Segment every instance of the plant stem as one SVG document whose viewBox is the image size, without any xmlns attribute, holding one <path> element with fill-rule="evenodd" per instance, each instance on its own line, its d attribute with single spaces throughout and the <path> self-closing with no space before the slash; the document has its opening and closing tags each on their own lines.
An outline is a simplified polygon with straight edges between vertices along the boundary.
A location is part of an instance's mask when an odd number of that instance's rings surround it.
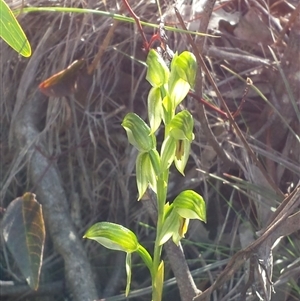
<svg viewBox="0 0 300 301">
<path fill-rule="evenodd" d="M 154 249 L 153 264 L 152 291 L 152 301 L 160 301 L 162 294 L 162 285 L 156 285 L 159 280 L 157 276 L 158 268 L 160 264 L 161 260 L 162 245 L 159 245 L 160 241 L 160 235 L 162 228 L 164 220 L 164 206 L 166 201 L 167 189 L 168 178 L 169 174 L 169 170 L 167 170 L 158 176 L 157 185 L 157 209 L 158 213 L 157 218 L 157 228 L 155 244 Z"/>
</svg>

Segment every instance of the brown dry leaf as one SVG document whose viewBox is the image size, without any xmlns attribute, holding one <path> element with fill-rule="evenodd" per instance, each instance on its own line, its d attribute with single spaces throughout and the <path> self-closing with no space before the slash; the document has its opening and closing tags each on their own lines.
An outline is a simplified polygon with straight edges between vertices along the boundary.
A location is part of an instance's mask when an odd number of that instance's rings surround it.
<svg viewBox="0 0 300 301">
<path fill-rule="evenodd" d="M 256 43 L 271 44 L 273 43 L 271 33 L 267 25 L 263 21 L 259 13 L 254 8 L 250 8 L 247 13 L 243 16 L 241 16 L 240 20 L 237 26 L 234 30 L 235 36 L 241 40 L 244 40 L 248 42 L 258 44 Z"/>
</svg>

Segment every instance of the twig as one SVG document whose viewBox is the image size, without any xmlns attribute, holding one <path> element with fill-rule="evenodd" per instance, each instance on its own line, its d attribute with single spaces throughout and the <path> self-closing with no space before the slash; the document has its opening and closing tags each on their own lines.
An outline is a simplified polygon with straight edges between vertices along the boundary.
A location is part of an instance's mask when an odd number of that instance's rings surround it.
<svg viewBox="0 0 300 301">
<path fill-rule="evenodd" d="M 211 104 L 202 98 L 200 97 L 196 94 L 189 90 L 188 95 L 194 98 L 201 103 L 207 107 L 214 111 L 220 115 L 226 120 L 228 119 L 227 114 L 223 111 L 217 107 Z"/>
<path fill-rule="evenodd" d="M 140 20 L 140 18 L 134 13 L 129 4 L 127 0 L 123 0 L 123 3 L 125 7 L 126 7 L 133 18 L 134 19 L 140 33 L 144 42 L 144 48 L 147 50 L 149 50 L 149 45 L 144 32 L 141 25 Z"/>
<path fill-rule="evenodd" d="M 247 86 L 246 86 L 239 106 L 235 113 L 231 116 L 233 116 L 233 118 L 235 118 L 239 115 L 244 104 L 246 100 L 246 97 L 249 91 L 249 87 L 254 84 L 250 78 L 247 78 L 246 83 L 247 81 Z"/>
</svg>

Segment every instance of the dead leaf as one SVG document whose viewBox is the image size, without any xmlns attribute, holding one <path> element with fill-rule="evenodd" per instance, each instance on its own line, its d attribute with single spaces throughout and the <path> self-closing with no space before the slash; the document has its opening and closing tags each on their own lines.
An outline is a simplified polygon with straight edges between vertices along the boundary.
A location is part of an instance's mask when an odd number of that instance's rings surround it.
<svg viewBox="0 0 300 301">
<path fill-rule="evenodd" d="M 240 18 L 239 22 L 234 30 L 234 35 L 241 40 L 256 44 L 261 43 L 267 45 L 273 43 L 271 33 L 267 25 L 263 21 L 258 11 L 251 7 L 246 14 Z"/>
</svg>

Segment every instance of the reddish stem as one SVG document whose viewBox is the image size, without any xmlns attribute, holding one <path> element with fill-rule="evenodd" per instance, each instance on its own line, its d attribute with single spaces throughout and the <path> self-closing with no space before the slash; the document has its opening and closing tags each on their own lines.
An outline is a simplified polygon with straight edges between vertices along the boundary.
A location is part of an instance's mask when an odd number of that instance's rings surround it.
<svg viewBox="0 0 300 301">
<path fill-rule="evenodd" d="M 223 111 L 217 107 L 211 104 L 202 98 L 198 97 L 194 92 L 190 91 L 189 91 L 188 95 L 189 95 L 200 102 L 207 107 L 211 109 L 221 115 L 223 118 L 228 119 L 227 113 Z"/>
<path fill-rule="evenodd" d="M 148 51 L 149 49 L 149 44 L 147 40 L 144 32 L 142 28 L 142 26 L 140 22 L 140 18 L 134 13 L 129 4 L 127 0 L 123 0 L 123 3 L 124 5 L 127 9 L 131 15 L 133 19 L 134 19 L 140 33 L 144 42 L 143 43 L 145 50 Z"/>
</svg>

